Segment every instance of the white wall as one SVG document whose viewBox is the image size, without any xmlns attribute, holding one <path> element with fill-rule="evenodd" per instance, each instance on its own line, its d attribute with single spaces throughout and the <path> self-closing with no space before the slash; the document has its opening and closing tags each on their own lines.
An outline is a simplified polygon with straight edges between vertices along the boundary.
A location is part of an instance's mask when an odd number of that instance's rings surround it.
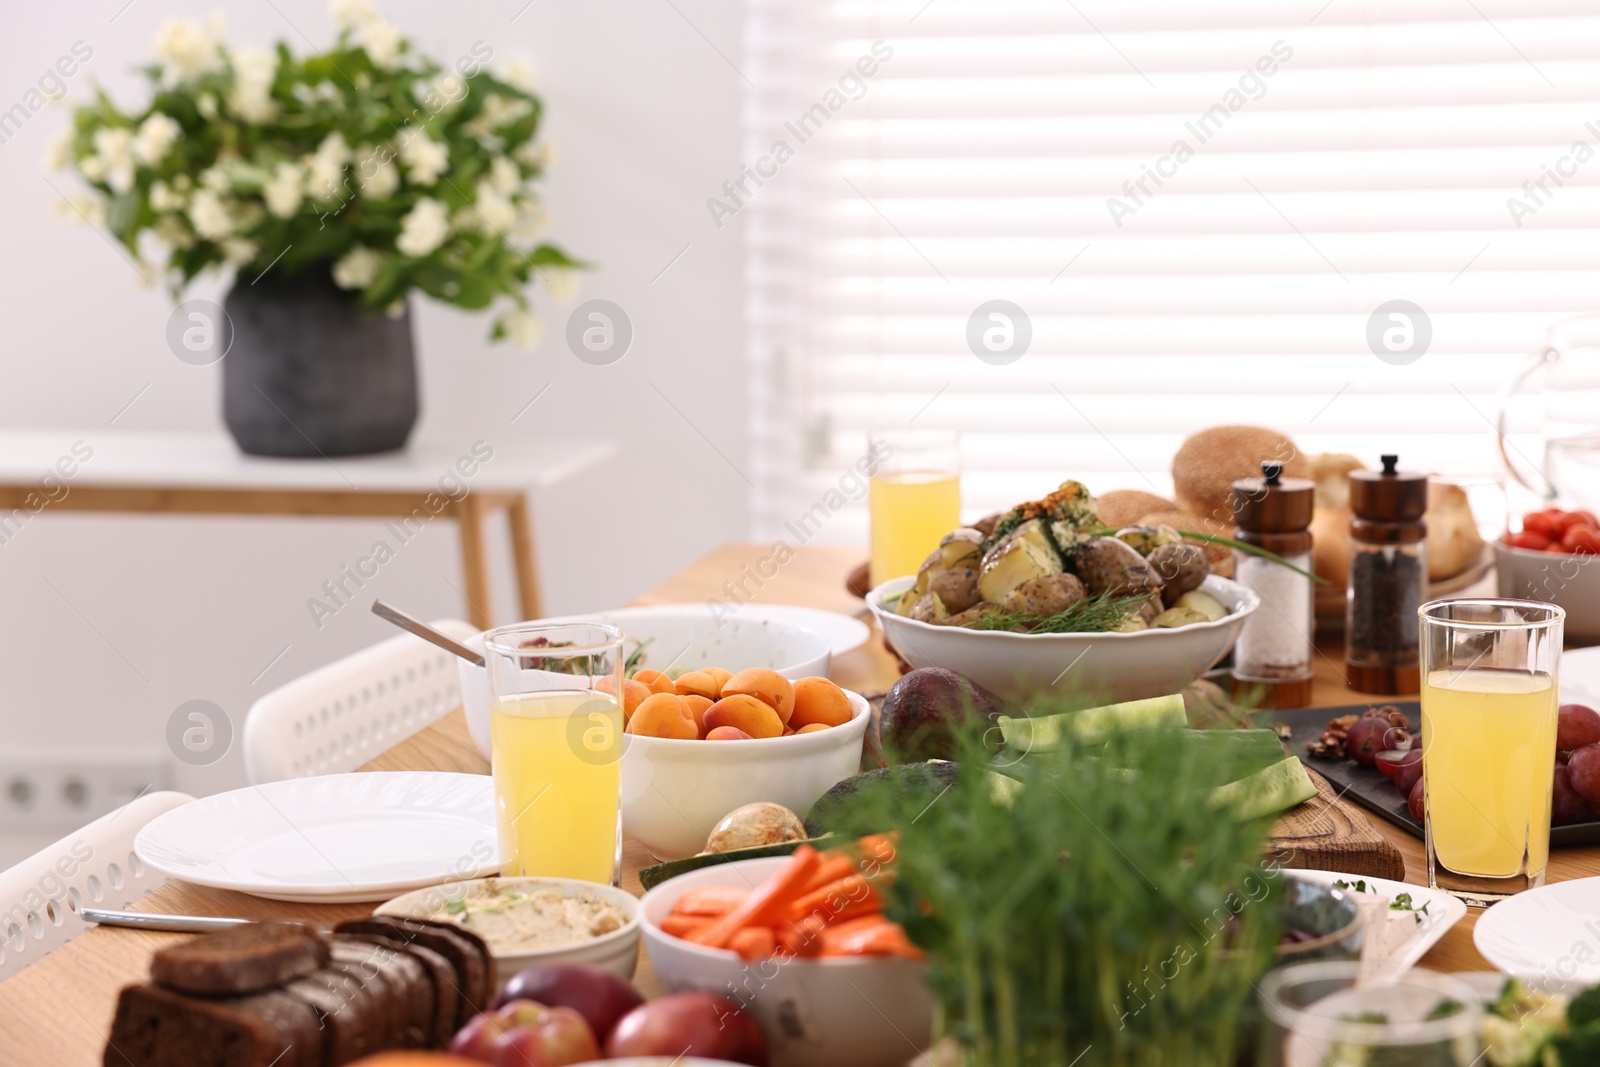
<svg viewBox="0 0 1600 1067">
<path fill-rule="evenodd" d="M 418 300 L 415 305 L 425 404 L 417 436 L 454 442 L 523 440 L 543 433 L 614 437 L 623 453 L 588 476 L 542 495 L 535 506 L 549 610 L 569 612 L 618 604 L 746 528 L 746 486 L 699 434 L 659 398 L 657 386 L 729 457 L 745 454 L 739 226 L 711 227 L 703 202 L 738 166 L 741 79 L 719 52 L 737 62 L 741 27 L 737 0 L 501 0 L 446 3 L 386 0 L 383 12 L 434 55 L 449 60 L 482 39 L 500 60 L 528 59 L 547 102 L 546 134 L 560 150 L 545 188 L 553 239 L 598 265 L 577 298 L 607 297 L 625 307 L 636 328 L 631 352 L 610 368 L 581 365 L 564 346 L 565 308 L 545 300 L 546 342 L 533 354 L 485 342 L 486 320 Z M 239 724 L 250 702 L 269 688 L 393 632 L 365 612 L 342 612 L 317 631 L 304 604 L 322 582 L 371 544 L 377 522 L 110 517 L 46 513 L 0 551 L 0 760 L 63 752 L 164 751 L 163 726 L 176 705 L 198 696 L 221 704 Z M 60 106 L 39 112 L 0 151 L 0 427 L 80 427 L 89 439 L 149 384 L 114 429 L 220 430 L 218 370 L 181 364 L 164 345 L 168 295 L 136 287 L 129 264 L 94 231 L 57 220 L 41 162 L 47 143 L 69 117 Z M 136 0 L 14 6 L 0 41 L 0 110 L 11 105 L 78 39 L 95 53 L 71 83 L 69 100 L 85 98 L 96 81 L 125 103 L 134 100 L 152 36 L 163 18 L 226 11 L 231 44 L 263 44 L 284 37 L 298 53 L 333 40 L 323 0 Z M 383 571 L 369 591 L 425 617 L 458 614 L 459 559 L 452 526 L 437 525 Z M 209 792 L 243 782 L 239 752 L 199 771 L 170 761 L 170 786 Z M 499 619 L 513 617 L 508 555 L 497 547 Z M 0 867 L 22 853 L 23 842 L 0 822 Z M 507 420 L 548 382 L 553 387 L 513 428 Z M 221 281 L 200 284 L 193 294 L 220 300 Z M 251 684 L 286 644 L 290 651 Z"/>
</svg>

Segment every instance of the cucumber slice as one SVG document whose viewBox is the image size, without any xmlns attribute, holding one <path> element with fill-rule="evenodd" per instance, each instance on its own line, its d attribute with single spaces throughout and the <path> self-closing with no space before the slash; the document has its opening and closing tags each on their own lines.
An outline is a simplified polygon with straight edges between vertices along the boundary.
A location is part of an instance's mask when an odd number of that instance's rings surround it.
<svg viewBox="0 0 1600 1067">
<path fill-rule="evenodd" d="M 1127 730 L 1184 728 L 1188 724 L 1181 693 L 1091 708 L 1066 714 L 1036 718 L 999 716 L 999 724 L 1007 747 L 1020 747 L 1027 751 L 1046 751 L 1058 745 L 1064 730 L 1082 744 L 1099 744 L 1113 734 Z"/>
<path fill-rule="evenodd" d="M 806 840 L 799 840 L 733 850 L 720 853 L 707 853 L 664 862 L 643 868 L 639 872 L 642 888 L 649 890 L 673 877 L 703 868 L 742 860 L 791 855 L 801 844 L 809 844 L 819 849 L 830 847 L 834 842 L 835 835 L 830 833 Z"/>
<path fill-rule="evenodd" d="M 1230 807 L 1235 817 L 1244 821 L 1287 810 L 1315 796 L 1318 790 L 1298 758 L 1291 755 L 1279 762 L 1249 776 L 1213 789 L 1209 798 L 1213 807 Z"/>
<path fill-rule="evenodd" d="M 1105 757 L 1115 765 L 1137 768 L 1159 748 L 1164 751 L 1173 748 L 1181 750 L 1185 764 L 1192 772 L 1192 780 L 1197 787 L 1212 788 L 1239 780 L 1283 761 L 1287 754 L 1277 735 L 1269 729 L 1234 730 L 1230 729 L 1200 730 L 1185 729 L 1174 731 L 1131 731 L 1118 736 L 1107 745 Z"/>
</svg>

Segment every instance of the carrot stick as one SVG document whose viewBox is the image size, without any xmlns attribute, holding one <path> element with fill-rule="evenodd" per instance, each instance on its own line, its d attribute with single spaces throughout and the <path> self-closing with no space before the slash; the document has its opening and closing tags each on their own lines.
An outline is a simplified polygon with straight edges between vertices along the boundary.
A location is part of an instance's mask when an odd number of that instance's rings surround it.
<svg viewBox="0 0 1600 1067">
<path fill-rule="evenodd" d="M 827 916 L 861 900 L 872 900 L 877 902 L 875 910 L 882 910 L 881 899 L 871 885 L 862 875 L 852 873 L 803 896 L 796 901 L 792 915 L 796 917 L 819 912 Z"/>
<path fill-rule="evenodd" d="M 860 838 L 857 845 L 864 854 L 883 863 L 893 863 L 896 857 L 899 835 L 896 831 L 891 833 L 868 835 Z"/>
<path fill-rule="evenodd" d="M 822 861 L 816 873 L 803 889 L 804 893 L 811 893 L 831 883 L 855 873 L 857 869 L 854 858 L 832 850 L 822 854 Z"/>
<path fill-rule="evenodd" d="M 832 927 L 855 920 L 882 915 L 883 903 L 874 895 L 864 899 L 846 902 L 836 910 L 827 910 L 819 909 L 811 914 L 821 919 L 827 926 Z"/>
<path fill-rule="evenodd" d="M 807 917 L 778 927 L 775 932 L 779 946 L 789 955 L 799 957 L 814 957 L 820 954 L 822 947 L 821 933 L 823 928 L 822 921 L 813 917 Z"/>
<path fill-rule="evenodd" d="M 663 932 L 675 937 L 686 938 L 694 932 L 707 926 L 713 921 L 713 917 L 670 915 L 661 920 L 660 927 Z"/>
<path fill-rule="evenodd" d="M 820 863 L 819 852 L 809 845 L 801 845 L 791 856 L 789 861 L 765 882 L 755 888 L 741 905 L 691 936 L 688 940 L 713 948 L 725 948 L 735 932 L 747 926 L 773 924 L 787 917 L 789 909 L 805 884 L 814 874 Z"/>
<path fill-rule="evenodd" d="M 921 950 L 912 944 L 898 925 L 887 921 L 880 924 L 857 928 L 842 936 L 830 938 L 828 934 L 824 933 L 823 956 L 892 955 L 920 961 L 925 958 Z"/>
<path fill-rule="evenodd" d="M 739 930 L 729 939 L 728 947 L 746 961 L 751 961 L 764 959 L 772 955 L 776 946 L 776 937 L 770 928 L 762 926 L 751 926 Z"/>
<path fill-rule="evenodd" d="M 672 913 L 676 915 L 711 917 L 724 915 L 742 904 L 749 895 L 750 889 L 737 886 L 713 886 L 698 887 L 687 891 L 673 904 Z"/>
</svg>

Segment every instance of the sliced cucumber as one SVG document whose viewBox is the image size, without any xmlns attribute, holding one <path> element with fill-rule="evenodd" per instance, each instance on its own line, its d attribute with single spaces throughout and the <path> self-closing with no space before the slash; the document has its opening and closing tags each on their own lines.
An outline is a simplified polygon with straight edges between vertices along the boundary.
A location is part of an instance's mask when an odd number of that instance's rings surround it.
<svg viewBox="0 0 1600 1067">
<path fill-rule="evenodd" d="M 1299 759 L 1291 755 L 1279 762 L 1249 776 L 1213 789 L 1210 795 L 1211 806 L 1230 808 L 1237 819 L 1247 820 L 1285 811 L 1317 795 L 1317 789 Z"/>
<path fill-rule="evenodd" d="M 643 868 L 639 872 L 641 883 L 647 891 L 671 878 L 703 868 L 743 860 L 791 855 L 801 844 L 809 844 L 819 849 L 831 847 L 836 836 L 830 833 L 806 840 L 799 840 L 726 851 L 719 853 L 706 853 L 675 860 L 667 861 Z"/>
<path fill-rule="evenodd" d="M 1160 754 L 1155 750 L 1177 749 L 1183 753 L 1183 762 L 1192 772 L 1192 780 L 1196 786 L 1210 788 L 1233 782 L 1284 761 L 1286 752 L 1276 733 L 1267 729 L 1234 730 L 1230 729 L 1200 730 L 1183 729 L 1157 732 L 1129 731 L 1107 745 L 1106 758 L 1119 766 L 1140 767 L 1147 758 Z"/>
<path fill-rule="evenodd" d="M 1182 728 L 1188 725 L 1181 693 L 1091 708 L 1066 714 L 1035 718 L 1000 716 L 999 723 L 1007 747 L 1017 747 L 1027 751 L 1046 751 L 1059 744 L 1064 730 L 1082 744 L 1098 744 L 1114 734 L 1129 730 Z"/>
</svg>

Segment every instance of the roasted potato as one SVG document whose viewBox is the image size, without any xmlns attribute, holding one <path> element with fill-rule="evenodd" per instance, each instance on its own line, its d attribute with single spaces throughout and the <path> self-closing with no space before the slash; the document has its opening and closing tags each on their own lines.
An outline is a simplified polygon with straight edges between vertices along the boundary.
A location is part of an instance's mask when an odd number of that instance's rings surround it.
<svg viewBox="0 0 1600 1067">
<path fill-rule="evenodd" d="M 978 621 L 983 618 L 1001 611 L 1001 607 L 995 603 L 984 601 L 980 602 L 964 611 L 950 616 L 943 621 L 943 625 L 965 626 Z"/>
<path fill-rule="evenodd" d="M 1022 613 L 1038 618 L 1046 618 L 1060 613 L 1086 597 L 1086 590 L 1081 580 L 1076 575 L 1061 573 L 1031 579 L 1020 584 L 1008 593 L 1001 606 L 1005 611 Z"/>
<path fill-rule="evenodd" d="M 1168 607 L 1176 604 L 1181 596 L 1199 587 L 1210 572 L 1209 562 L 1204 551 L 1195 545 L 1177 541 L 1159 546 L 1149 554 L 1148 563 L 1162 582 L 1163 596 Z"/>
<path fill-rule="evenodd" d="M 991 547 L 984 556 L 978 582 L 979 592 L 985 600 L 1000 604 L 1012 590 L 1031 579 L 1062 572 L 1064 568 L 1040 521 L 1035 519 L 1021 523 Z"/>
<path fill-rule="evenodd" d="M 1170 544 L 1181 543 L 1182 539 L 1174 528 L 1164 525 L 1133 525 L 1116 531 L 1115 537 L 1132 547 L 1143 556 L 1149 557 L 1157 548 Z"/>
<path fill-rule="evenodd" d="M 1187 607 L 1177 606 L 1163 611 L 1152 620 L 1150 625 L 1154 628 L 1176 628 L 1196 623 L 1209 621 L 1206 617 Z"/>
<path fill-rule="evenodd" d="M 978 571 L 975 566 L 948 568 L 934 571 L 930 579 L 929 592 L 938 596 L 951 613 L 959 613 L 977 604 L 981 599 L 978 589 Z"/>
<path fill-rule="evenodd" d="M 937 624 L 946 620 L 950 613 L 940 597 L 935 593 L 929 592 L 917 599 L 910 610 L 909 615 L 915 621 Z"/>
<path fill-rule="evenodd" d="M 985 538 L 983 533 L 970 527 L 962 527 L 951 531 L 941 540 L 939 551 L 940 561 L 938 566 L 944 568 L 970 567 L 977 568 L 981 560 Z"/>
<path fill-rule="evenodd" d="M 1092 593 L 1108 593 L 1116 595 L 1160 591 L 1161 580 L 1142 556 L 1124 542 L 1111 537 L 1097 537 L 1080 546 L 1074 557 L 1074 568 L 1085 586 Z"/>
<path fill-rule="evenodd" d="M 1173 606 L 1187 608 L 1204 616 L 1210 621 L 1217 621 L 1227 616 L 1230 612 L 1220 601 L 1205 591 L 1196 589 L 1184 594 Z"/>
</svg>

